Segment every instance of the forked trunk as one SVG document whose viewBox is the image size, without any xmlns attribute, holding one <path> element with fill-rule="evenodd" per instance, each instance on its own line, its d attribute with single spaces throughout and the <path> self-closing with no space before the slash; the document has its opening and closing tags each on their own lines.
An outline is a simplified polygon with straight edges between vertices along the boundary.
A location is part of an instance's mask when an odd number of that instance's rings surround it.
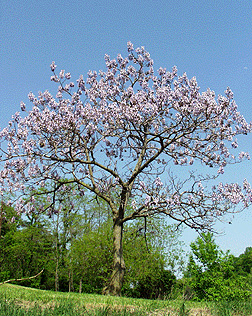
<svg viewBox="0 0 252 316">
<path fill-rule="evenodd" d="M 123 257 L 122 234 L 123 236 L 123 224 L 120 219 L 121 218 L 118 218 L 114 220 L 113 232 L 113 269 L 111 277 L 109 281 L 109 283 L 103 290 L 103 294 L 107 295 L 116 296 L 120 296 L 125 272 L 125 263 Z"/>
</svg>

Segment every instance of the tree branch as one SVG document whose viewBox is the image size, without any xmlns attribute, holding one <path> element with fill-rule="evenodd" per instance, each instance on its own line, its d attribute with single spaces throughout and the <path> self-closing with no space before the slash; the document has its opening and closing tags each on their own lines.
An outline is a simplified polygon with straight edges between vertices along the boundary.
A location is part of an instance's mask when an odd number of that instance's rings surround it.
<svg viewBox="0 0 252 316">
<path fill-rule="evenodd" d="M 6 284 L 4 283 L 9 283 L 15 281 L 20 281 L 29 280 L 37 277 L 43 273 L 44 269 L 42 269 L 39 273 L 34 276 L 28 277 L 27 278 L 13 279 L 7 280 L 1 283 L 0 284 L 1 285 Z"/>
</svg>

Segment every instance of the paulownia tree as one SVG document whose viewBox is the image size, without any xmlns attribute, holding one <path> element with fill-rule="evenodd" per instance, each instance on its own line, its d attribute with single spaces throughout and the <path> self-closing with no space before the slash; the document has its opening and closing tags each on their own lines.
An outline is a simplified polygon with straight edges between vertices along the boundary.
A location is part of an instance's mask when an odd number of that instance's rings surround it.
<svg viewBox="0 0 252 316">
<path fill-rule="evenodd" d="M 178 181 L 169 170 L 176 165 L 186 166 L 190 171 L 195 160 L 205 166 L 218 168 L 216 175 L 223 173 L 224 167 L 249 156 L 242 151 L 236 159 L 230 152 L 237 147 L 236 135 L 251 132 L 251 126 L 237 110 L 232 91 L 228 87 L 224 96 L 216 97 L 214 92 L 209 89 L 201 93 L 194 77 L 189 80 L 186 74 L 178 77 L 176 66 L 170 72 L 163 68 L 154 73 L 152 60 L 149 53 L 143 47 L 134 49 L 132 43 L 128 42 L 128 55 L 125 59 L 119 54 L 115 60 L 105 55 L 107 71 L 89 71 L 86 81 L 80 76 L 76 83 L 72 82 L 70 73 L 65 73 L 63 69 L 57 75 L 55 62 L 51 64 L 52 75 L 51 80 L 59 85 L 55 98 L 47 91 L 39 93 L 37 97 L 32 93 L 27 96 L 33 105 L 28 112 L 25 104 L 21 101 L 21 108 L 25 115 L 15 114 L 7 127 L 1 131 L 1 141 L 9 144 L 1 146 L 1 159 L 3 166 L 0 179 L 2 190 L 9 190 L 16 193 L 15 207 L 18 213 L 33 212 L 37 209 L 35 192 L 46 195 L 47 203 L 39 206 L 39 210 L 51 213 L 60 211 L 60 201 L 57 197 L 57 191 L 64 191 L 70 182 L 80 194 L 88 190 L 108 204 L 113 218 L 113 272 L 103 293 L 113 295 L 120 295 L 125 269 L 122 246 L 123 226 L 125 222 L 141 217 L 167 216 L 178 222 L 198 230 L 211 229 L 216 218 L 234 210 L 232 206 L 242 202 L 246 205 L 251 201 L 251 191 L 249 183 L 245 180 L 241 188 L 236 184 L 220 184 L 210 189 L 205 189 L 205 182 L 215 177 L 198 175 L 189 172 L 186 180 Z M 52 190 L 46 190 L 46 182 L 54 183 Z M 30 188 L 33 192 L 28 199 L 23 196 L 28 194 Z"/>
</svg>

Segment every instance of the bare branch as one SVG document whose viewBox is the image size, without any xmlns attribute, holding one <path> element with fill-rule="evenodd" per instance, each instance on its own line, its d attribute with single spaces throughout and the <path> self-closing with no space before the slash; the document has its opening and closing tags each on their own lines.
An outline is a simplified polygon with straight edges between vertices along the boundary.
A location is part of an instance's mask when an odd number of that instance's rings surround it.
<svg viewBox="0 0 252 316">
<path fill-rule="evenodd" d="M 42 269 L 39 273 L 34 276 L 28 277 L 27 278 L 13 279 L 7 280 L 1 283 L 0 284 L 1 285 L 8 283 L 13 282 L 23 281 L 33 279 L 37 277 L 43 273 L 44 269 Z"/>
</svg>

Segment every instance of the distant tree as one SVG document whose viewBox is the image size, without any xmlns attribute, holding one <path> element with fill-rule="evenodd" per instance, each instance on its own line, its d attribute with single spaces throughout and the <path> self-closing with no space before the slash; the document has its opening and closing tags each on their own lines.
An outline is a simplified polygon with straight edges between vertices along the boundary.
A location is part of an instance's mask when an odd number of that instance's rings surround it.
<svg viewBox="0 0 252 316">
<path fill-rule="evenodd" d="M 19 226 L 21 222 L 21 217 L 17 215 L 13 207 L 12 207 L 8 205 L 7 204 L 5 200 L 7 199 L 2 198 L 2 200 L 0 203 L 0 241 L 4 239 L 5 235 L 10 231 L 15 232 Z M 16 219 L 15 217 L 16 215 Z"/>
<path fill-rule="evenodd" d="M 79 238 L 74 241 L 71 247 L 71 255 L 73 262 L 73 270 L 75 278 L 75 282 L 77 281 L 79 285 L 79 292 L 94 293 L 101 294 L 102 289 L 105 285 L 112 270 L 113 255 L 112 254 L 112 240 L 111 223 L 104 223 L 99 226 L 88 230 L 86 229 L 84 234 Z"/>
<path fill-rule="evenodd" d="M 14 215 L 16 215 L 15 210 L 11 207 L 6 205 L 2 199 L 0 213 L 1 211 L 0 222 L 0 250 L 1 248 L 0 255 L 0 282 L 2 282 L 13 277 L 12 271 L 15 271 L 15 269 L 12 269 L 13 263 L 13 257 L 10 261 L 9 252 L 9 248 L 13 245 L 11 237 L 17 232 L 17 228 L 20 221 L 20 217 L 16 218 L 15 222 L 13 222 Z"/>
<path fill-rule="evenodd" d="M 142 217 L 166 216 L 178 222 L 198 230 L 211 229 L 216 219 L 234 210 L 234 206 L 242 201 L 246 207 L 251 201 L 251 187 L 245 180 L 242 189 L 236 184 L 220 184 L 210 189 L 205 188 L 206 182 L 216 177 L 191 173 L 191 166 L 196 160 L 208 167 L 218 167 L 218 174 L 222 174 L 226 165 L 248 157 L 247 153 L 241 152 L 236 161 L 231 150 L 238 146 L 236 135 L 250 133 L 251 126 L 238 111 L 230 87 L 225 92 L 225 96 L 215 97 L 215 93 L 209 89 L 201 94 L 195 78 L 188 79 L 187 75 L 177 76 L 176 66 L 170 72 L 163 68 L 159 68 L 158 73 L 154 75 L 153 62 L 149 54 L 143 47 L 135 49 L 129 41 L 128 46 L 128 55 L 125 59 L 119 54 L 115 60 L 105 55 L 107 71 L 89 71 L 86 83 L 81 75 L 77 81 L 77 87 L 74 92 L 75 83 L 70 81 L 71 75 L 62 70 L 57 75 L 55 62 L 51 64 L 52 75 L 51 80 L 60 85 L 55 98 L 48 91 L 40 92 L 37 98 L 32 92 L 28 96 L 33 106 L 28 112 L 25 104 L 21 101 L 21 110 L 27 113 L 24 117 L 16 112 L 8 126 L 1 131 L 1 161 L 3 165 L 0 177 L 1 191 L 17 192 L 21 198 L 15 200 L 16 213 L 35 211 L 36 194 L 32 195 L 28 202 L 23 196 L 28 188 L 36 192 L 48 182 L 54 181 L 53 190 L 45 190 L 44 193 L 49 203 L 45 211 L 52 213 L 60 207 L 55 198 L 59 190 L 64 191 L 70 182 L 80 194 L 87 189 L 108 204 L 113 222 L 113 270 L 109 281 L 103 292 L 112 295 L 120 295 L 125 272 L 125 264 L 123 256 L 123 226 L 126 222 Z M 187 181 L 183 180 L 178 181 L 168 170 L 178 165 L 188 167 Z M 131 200 L 132 208 L 126 208 Z"/>
<path fill-rule="evenodd" d="M 160 267 L 155 267 L 153 264 L 153 268 L 159 268 L 156 270 L 152 270 L 152 273 L 150 275 L 146 275 L 138 281 L 137 285 L 134 289 L 133 295 L 134 297 L 150 299 L 162 299 L 169 298 L 171 294 L 172 290 L 173 287 L 176 282 L 176 278 L 173 273 L 169 270 L 166 270 Z"/>
<path fill-rule="evenodd" d="M 252 292 L 252 288 L 247 288 L 246 279 L 235 272 L 234 257 L 227 252 L 225 253 L 217 246 L 211 233 L 204 234 L 203 232 L 202 237 L 198 237 L 195 242 L 191 243 L 191 247 L 192 253 L 189 258 L 189 262 L 184 276 L 188 279 L 187 286 L 192 289 L 190 294 L 191 298 L 201 300 L 205 299 L 208 300 L 222 300 L 245 299 L 249 297 Z M 187 289 L 190 293 L 191 290 Z"/>
<path fill-rule="evenodd" d="M 169 226 L 163 222 L 155 220 L 155 221 L 149 219 L 148 225 L 142 220 L 135 221 L 135 224 L 125 225 L 124 240 L 124 255 L 126 266 L 124 285 L 122 291 L 123 295 L 141 298 L 155 299 L 160 298 L 169 297 L 173 286 L 176 280 L 174 273 L 180 260 L 176 256 L 178 255 L 183 257 L 182 250 L 179 246 L 178 238 L 181 235 L 177 234 L 172 235 L 172 230 L 176 228 Z M 163 233 L 166 228 L 167 234 Z"/>
<path fill-rule="evenodd" d="M 92 200 L 91 196 L 87 197 L 82 194 L 81 195 L 77 195 L 73 186 L 68 184 L 63 191 L 59 191 L 55 197 L 55 208 L 53 213 L 49 207 L 48 214 L 50 218 L 50 230 L 53 237 L 54 262 L 55 266 L 55 290 L 74 292 L 73 277 L 73 262 L 70 249 L 74 241 L 84 233 L 86 226 L 92 225 L 91 221 L 102 221 L 102 215 L 100 219 L 96 213 L 95 206 L 90 206 L 89 199 Z M 39 204 L 46 208 L 50 205 L 50 201 L 44 201 L 43 199 L 44 195 L 40 191 L 39 199 L 36 200 L 37 210 Z M 43 188 L 43 190 L 53 190 L 51 183 L 49 188 Z M 56 210 L 56 205 L 59 206 Z"/>
<path fill-rule="evenodd" d="M 237 257 L 234 257 L 233 255 L 234 269 L 236 274 L 244 277 L 246 281 L 247 287 L 251 289 L 251 293 L 252 291 L 252 247 L 248 247 L 244 250 L 246 251 Z"/>
<path fill-rule="evenodd" d="M 237 273 L 245 275 L 252 274 L 252 247 L 248 247 L 244 250 L 246 251 L 238 257 L 234 258 L 234 263 L 235 269 Z"/>
<path fill-rule="evenodd" d="M 3 228 L 5 233 L 0 241 L 0 282 L 3 282 L 9 279 L 18 278 L 28 278 L 34 276 L 43 269 L 44 269 L 43 273 L 37 278 L 28 279 L 23 281 L 20 281 L 19 284 L 31 286 L 44 289 L 51 289 L 52 284 L 52 268 L 51 263 L 53 259 L 53 250 L 52 237 L 45 224 L 45 222 L 33 216 L 25 219 L 16 219 L 16 223 L 12 224 L 8 223 L 10 213 L 7 210 L 6 215 L 7 221 Z"/>
</svg>

